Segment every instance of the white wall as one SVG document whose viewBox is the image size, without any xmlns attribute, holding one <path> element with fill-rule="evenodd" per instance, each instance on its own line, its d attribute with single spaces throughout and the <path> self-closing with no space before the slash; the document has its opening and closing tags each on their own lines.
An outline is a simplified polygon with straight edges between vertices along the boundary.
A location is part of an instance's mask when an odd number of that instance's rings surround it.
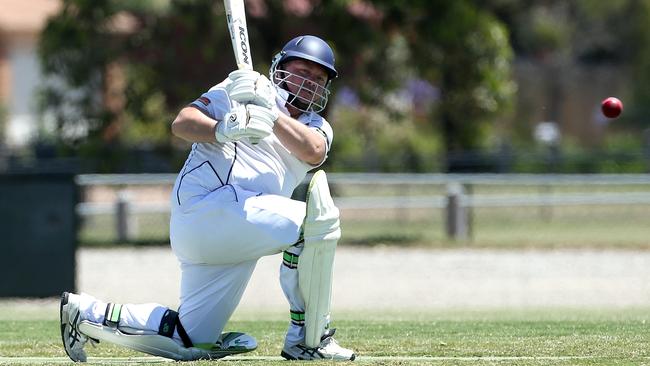
<svg viewBox="0 0 650 366">
<path fill-rule="evenodd" d="M 37 130 L 37 92 L 42 76 L 40 69 L 35 41 L 23 39 L 19 42 L 8 44 L 8 55 L 10 74 L 10 90 L 8 102 L 8 121 L 5 132 L 6 142 L 9 146 L 16 147 L 23 146 L 28 143 L 30 139 L 34 138 Z"/>
</svg>

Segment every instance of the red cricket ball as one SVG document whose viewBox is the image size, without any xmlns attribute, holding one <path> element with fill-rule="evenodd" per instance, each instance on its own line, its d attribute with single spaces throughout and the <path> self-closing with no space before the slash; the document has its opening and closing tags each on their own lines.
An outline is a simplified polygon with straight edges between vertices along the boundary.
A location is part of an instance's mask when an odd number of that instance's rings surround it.
<svg viewBox="0 0 650 366">
<path fill-rule="evenodd" d="M 621 113 L 623 109 L 623 105 L 621 101 L 617 98 L 613 97 L 608 97 L 602 101 L 601 106 L 602 113 L 609 118 L 614 118 L 618 117 Z"/>
</svg>

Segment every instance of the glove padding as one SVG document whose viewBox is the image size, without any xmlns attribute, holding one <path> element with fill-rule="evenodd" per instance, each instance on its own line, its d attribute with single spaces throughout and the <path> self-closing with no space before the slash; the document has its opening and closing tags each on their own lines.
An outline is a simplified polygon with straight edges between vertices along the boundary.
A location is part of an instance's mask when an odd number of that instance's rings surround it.
<svg viewBox="0 0 650 366">
<path fill-rule="evenodd" d="M 250 103 L 267 108 L 272 108 L 276 105 L 275 101 L 276 97 L 276 91 L 275 87 L 267 77 L 251 70 L 237 70 L 229 73 L 229 79 L 233 81 L 225 87 L 226 90 L 231 99 L 243 104 Z"/>
<path fill-rule="evenodd" d="M 218 123 L 216 127 L 215 134 L 217 141 L 223 143 L 237 141 L 247 137 L 251 143 L 256 144 L 262 139 L 268 136 L 272 133 L 273 126 L 278 117 L 278 110 L 273 110 L 252 104 L 247 105 L 240 105 L 234 108 L 228 113 L 225 114 L 223 120 Z"/>
</svg>

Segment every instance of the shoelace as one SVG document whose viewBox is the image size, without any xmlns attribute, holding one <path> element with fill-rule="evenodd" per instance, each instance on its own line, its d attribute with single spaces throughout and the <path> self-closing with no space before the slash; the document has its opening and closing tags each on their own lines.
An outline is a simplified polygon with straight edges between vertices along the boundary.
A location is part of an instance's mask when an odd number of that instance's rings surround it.
<svg viewBox="0 0 650 366">
<path fill-rule="evenodd" d="M 319 350 L 320 347 L 310 348 L 301 345 L 297 345 L 297 346 L 301 351 L 301 355 L 307 355 L 313 359 L 316 355 L 321 358 L 325 358 L 324 356 Z"/>
</svg>

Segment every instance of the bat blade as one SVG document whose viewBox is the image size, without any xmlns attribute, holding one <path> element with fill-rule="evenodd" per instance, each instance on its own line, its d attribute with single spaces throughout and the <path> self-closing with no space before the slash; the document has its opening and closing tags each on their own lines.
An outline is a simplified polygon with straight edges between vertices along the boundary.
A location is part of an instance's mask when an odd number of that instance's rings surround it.
<svg viewBox="0 0 650 366">
<path fill-rule="evenodd" d="M 238 69 L 253 70 L 252 63 L 252 58 L 250 50 L 247 25 L 245 13 L 244 0 L 224 0 L 224 6 L 226 11 L 227 21 L 232 43 L 235 59 Z"/>
</svg>

